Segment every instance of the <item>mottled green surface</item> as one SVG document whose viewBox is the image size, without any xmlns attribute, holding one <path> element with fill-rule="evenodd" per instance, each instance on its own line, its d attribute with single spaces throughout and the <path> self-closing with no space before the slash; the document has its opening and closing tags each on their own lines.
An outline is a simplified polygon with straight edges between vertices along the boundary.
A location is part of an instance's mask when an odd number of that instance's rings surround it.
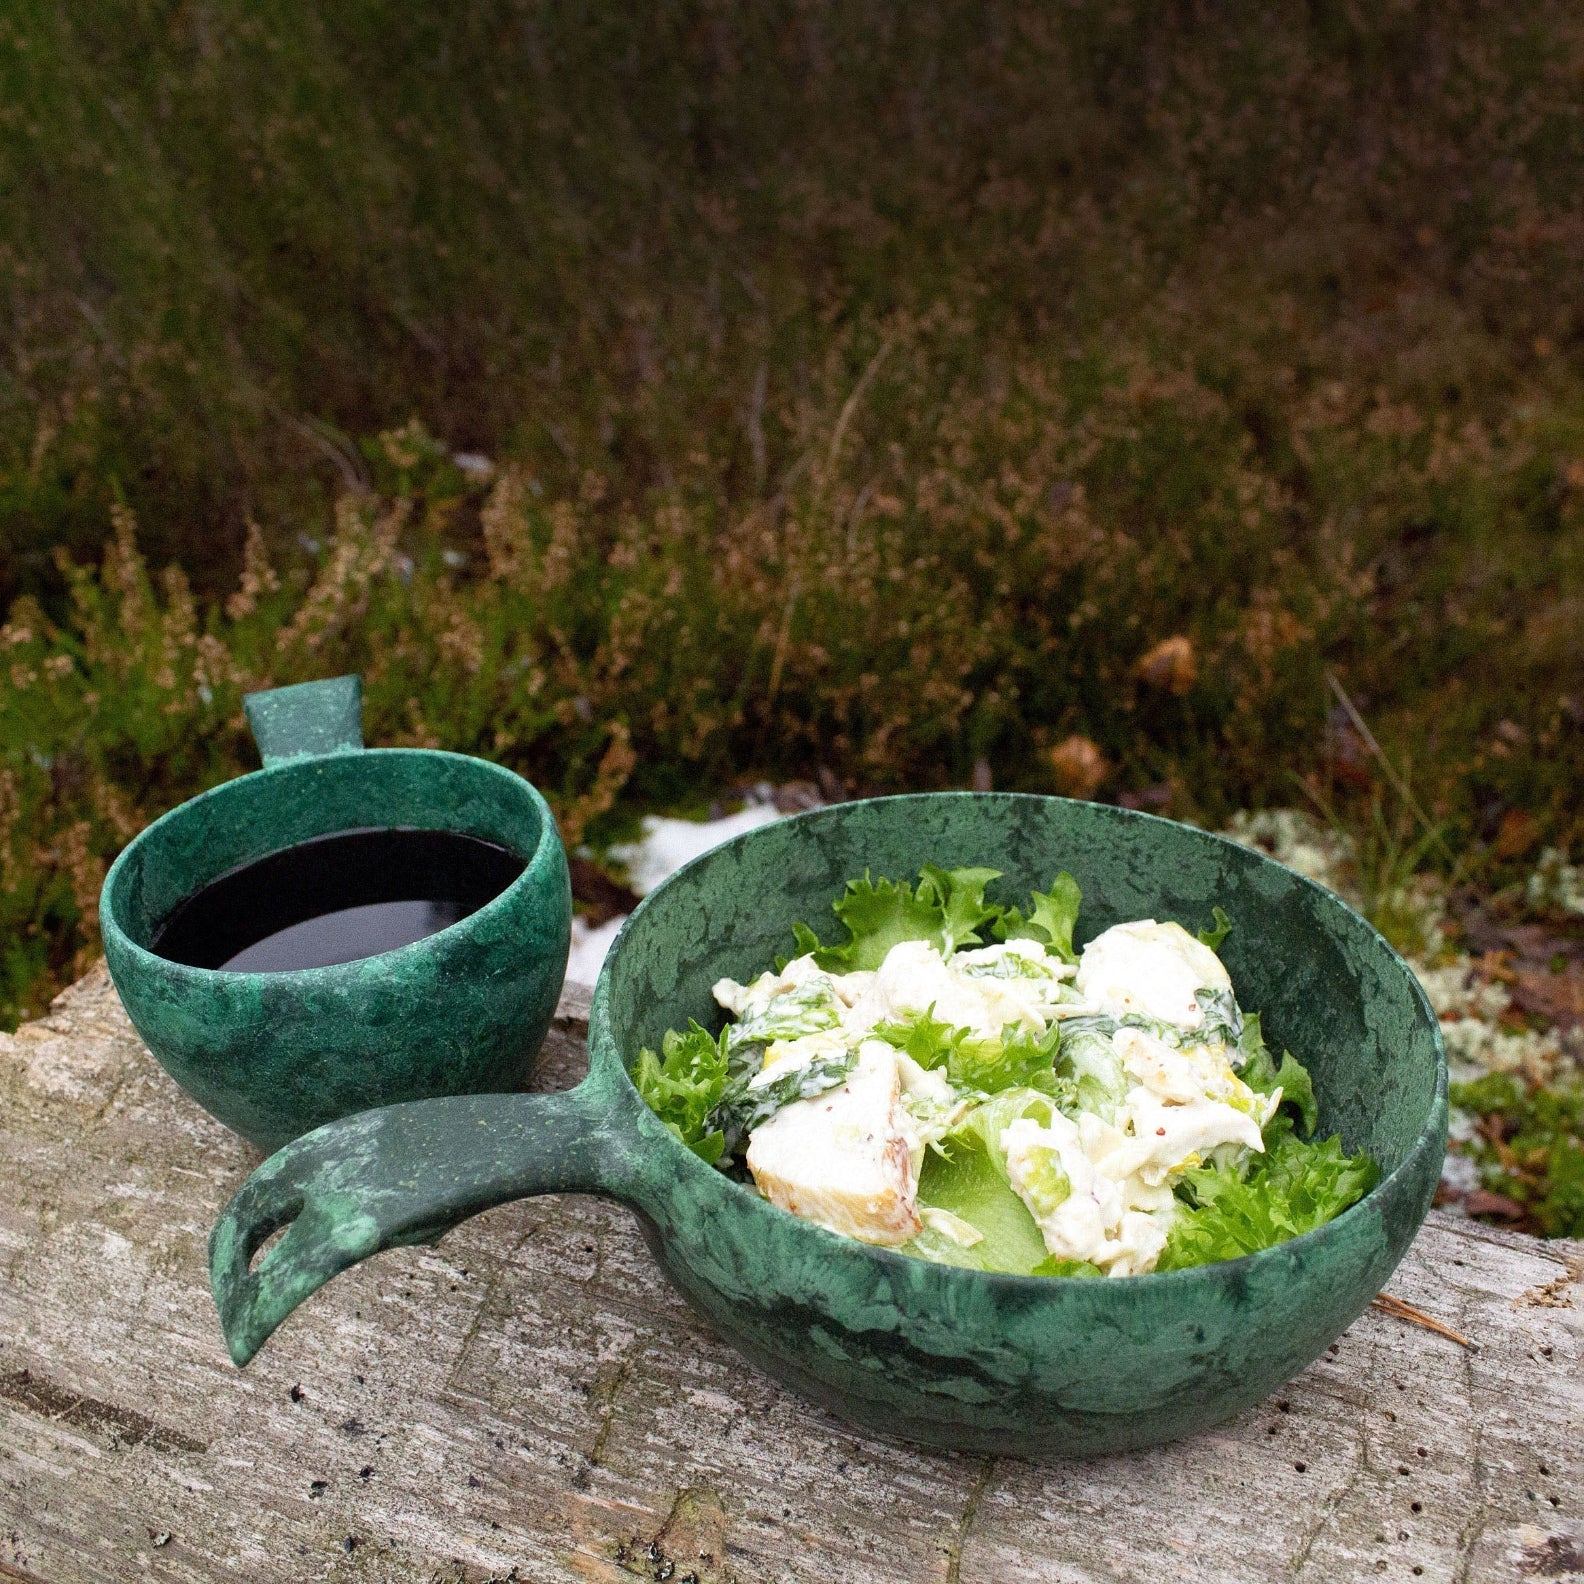
<svg viewBox="0 0 1584 1584">
<path fill-rule="evenodd" d="M 1413 977 L 1372 930 L 1328 893 L 1260 856 L 1203 833 L 1111 807 L 1000 795 L 944 794 L 844 805 L 753 832 L 689 865 L 642 903 L 609 958 L 592 1006 L 589 1080 L 569 1096 L 459 1102 L 350 1119 L 297 1142 L 258 1171 L 223 1215 L 211 1243 L 212 1278 L 234 1355 L 240 1362 L 320 1282 L 372 1251 L 434 1230 L 499 1200 L 558 1187 L 594 1189 L 634 1203 L 663 1267 L 695 1306 L 756 1364 L 869 1429 L 936 1445 L 1034 1456 L 1079 1455 L 1164 1441 L 1221 1420 L 1259 1399 L 1321 1353 L 1379 1292 L 1422 1220 L 1439 1173 L 1446 1131 L 1445 1066 L 1436 1023 Z M 692 1015 L 718 1023 L 709 988 L 719 975 L 749 976 L 786 948 L 793 919 L 820 920 L 845 880 L 861 872 L 910 875 L 924 862 L 1002 868 L 1002 895 L 1019 899 L 1065 866 L 1085 889 L 1080 941 L 1119 920 L 1151 915 L 1199 926 L 1219 901 L 1237 924 L 1223 951 L 1243 1004 L 1263 1010 L 1272 1045 L 1290 1044 L 1311 1067 L 1322 1102 L 1322 1128 L 1377 1156 L 1384 1180 L 1364 1201 L 1318 1232 L 1240 1261 L 1108 1282 L 1007 1277 L 936 1266 L 841 1238 L 780 1211 L 695 1158 L 641 1105 L 623 1064 Z M 245 1258 L 301 1209 L 303 1220 L 247 1277 Z"/>
<path fill-rule="evenodd" d="M 360 676 L 348 675 L 246 694 L 243 700 L 245 715 L 266 767 L 297 758 L 363 749 L 362 722 L 362 682 Z"/>
<path fill-rule="evenodd" d="M 500 1203 L 538 1193 L 574 1189 L 600 1191 L 619 1175 L 609 1085 L 589 1082 L 561 1095 L 471 1095 L 388 1106 L 334 1122 L 277 1152 L 247 1180 L 215 1227 L 209 1244 L 213 1286 L 232 1357 L 244 1365 L 285 1316 L 333 1276 L 381 1249 L 432 1239 L 467 1217 Z M 251 1274 L 248 1265 L 264 1239 L 289 1224 L 289 1231 Z"/>
<path fill-rule="evenodd" d="M 158 820 L 129 845 L 106 877 L 101 910 L 106 954 L 115 984 L 139 1033 L 178 1083 L 217 1118 L 267 1150 L 337 1117 L 400 1101 L 518 1088 L 527 1076 L 554 1010 L 570 940 L 570 890 L 565 857 L 548 808 L 536 790 L 512 772 L 478 759 L 427 750 L 358 750 L 348 739 L 345 687 L 313 683 L 296 690 L 295 734 L 282 712 L 252 707 L 250 717 L 270 720 L 264 740 L 269 767 L 197 797 Z M 185 897 L 235 867 L 312 837 L 370 825 L 454 830 L 502 844 L 529 859 L 524 872 L 506 891 L 460 923 L 406 947 L 348 964 L 280 973 L 230 973 L 176 964 L 146 949 L 160 921 Z"/>
</svg>

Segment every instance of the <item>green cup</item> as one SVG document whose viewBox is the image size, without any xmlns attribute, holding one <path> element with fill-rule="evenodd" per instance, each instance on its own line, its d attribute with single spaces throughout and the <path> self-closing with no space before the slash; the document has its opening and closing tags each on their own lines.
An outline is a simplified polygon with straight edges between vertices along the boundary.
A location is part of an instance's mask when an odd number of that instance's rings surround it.
<svg viewBox="0 0 1584 1584">
<path fill-rule="evenodd" d="M 102 937 L 112 978 L 135 1027 L 166 1071 L 207 1111 L 267 1152 L 332 1120 L 373 1107 L 423 1098 L 517 1091 L 528 1078 L 556 1005 L 569 950 L 571 901 L 567 864 L 550 810 L 536 789 L 514 773 L 478 758 L 431 750 L 366 750 L 361 737 L 361 679 L 349 676 L 249 695 L 243 702 L 265 766 L 182 804 L 146 828 L 119 856 L 106 877 L 101 900 Z M 150 948 L 162 923 L 183 900 L 242 865 L 311 839 L 371 826 L 455 832 L 497 843 L 526 861 L 520 877 L 470 916 L 415 943 L 357 961 L 296 971 L 252 973 L 197 968 L 162 957 Z"/>
</svg>

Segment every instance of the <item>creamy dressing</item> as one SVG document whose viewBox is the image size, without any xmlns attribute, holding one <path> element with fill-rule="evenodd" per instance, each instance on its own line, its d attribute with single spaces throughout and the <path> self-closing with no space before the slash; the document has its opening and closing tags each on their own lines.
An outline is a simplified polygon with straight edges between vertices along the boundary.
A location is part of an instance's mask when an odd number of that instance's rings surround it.
<svg viewBox="0 0 1584 1584">
<path fill-rule="evenodd" d="M 1028 1209 L 1051 1256 L 1089 1262 L 1114 1277 L 1153 1269 L 1175 1216 L 1174 1181 L 1219 1149 L 1262 1151 L 1262 1131 L 1281 1099 L 1256 1093 L 1237 1077 L 1224 1042 L 1190 1038 L 1206 1024 L 1201 992 L 1231 992 L 1230 979 L 1216 954 L 1176 924 L 1144 920 L 1111 927 L 1084 949 L 1076 971 L 1035 941 L 1017 940 L 944 956 L 927 941 L 894 945 L 877 971 L 833 975 L 805 955 L 745 986 L 725 979 L 715 986 L 715 1000 L 742 1020 L 741 1044 L 763 1042 L 762 1066 L 749 1085 L 759 1090 L 797 1066 L 857 1050 L 856 1065 L 839 1088 L 788 1104 L 752 1131 L 745 1161 L 762 1193 L 791 1212 L 863 1241 L 899 1245 L 925 1228 L 967 1249 L 982 1236 L 958 1216 L 916 1203 L 926 1148 L 941 1141 L 983 1097 L 957 1088 L 941 1068 L 927 1069 L 872 1031 L 926 1016 L 987 1041 L 1015 1028 L 1042 1034 L 1055 1019 L 1104 1014 L 1066 1054 L 1073 1072 L 1098 1086 L 1073 1117 L 1052 1106 L 1047 1124 L 1020 1117 L 998 1137 L 1011 1186 Z M 1177 1045 L 1144 1028 L 1107 1021 L 1132 1016 L 1162 1026 Z"/>
<path fill-rule="evenodd" d="M 1188 1029 L 1199 1028 L 1205 1019 L 1196 994 L 1202 988 L 1231 991 L 1230 977 L 1216 954 L 1177 924 L 1144 920 L 1112 926 L 1084 947 L 1075 980 L 1084 999 L 1117 1019 L 1133 1013 Z"/>
</svg>

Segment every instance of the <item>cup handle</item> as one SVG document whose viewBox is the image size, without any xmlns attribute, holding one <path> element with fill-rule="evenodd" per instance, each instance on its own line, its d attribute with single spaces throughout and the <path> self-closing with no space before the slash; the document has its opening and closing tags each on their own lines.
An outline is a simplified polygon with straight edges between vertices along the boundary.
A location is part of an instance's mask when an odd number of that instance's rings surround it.
<svg viewBox="0 0 1584 1584">
<path fill-rule="evenodd" d="M 620 1198 L 622 1152 L 609 1099 L 592 1077 L 573 1090 L 550 1094 L 473 1095 L 412 1102 L 376 1109 L 332 1122 L 291 1142 L 260 1165 L 221 1213 L 209 1240 L 211 1286 L 231 1356 L 238 1366 L 246 1365 L 280 1322 L 333 1276 L 384 1249 L 434 1240 L 454 1225 L 497 1204 L 547 1192 L 596 1191 Z M 250 1269 L 261 1244 L 284 1227 L 284 1236 Z"/>
<path fill-rule="evenodd" d="M 348 675 L 245 694 L 243 708 L 266 768 L 298 759 L 360 750 L 365 746 L 362 731 L 362 683 L 359 675 Z"/>
</svg>

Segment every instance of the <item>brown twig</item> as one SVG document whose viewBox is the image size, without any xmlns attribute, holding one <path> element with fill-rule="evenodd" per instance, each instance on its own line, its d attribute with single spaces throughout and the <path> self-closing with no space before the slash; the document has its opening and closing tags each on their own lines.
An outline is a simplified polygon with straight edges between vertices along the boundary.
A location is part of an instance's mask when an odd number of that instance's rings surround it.
<svg viewBox="0 0 1584 1584">
<path fill-rule="evenodd" d="M 1454 870 L 1460 868 L 1460 861 L 1452 852 L 1439 827 L 1434 825 L 1405 780 L 1395 767 L 1334 672 L 1326 671 L 1327 681 L 1341 704 L 1352 726 L 1381 767 L 1391 785 L 1418 820 L 1427 837 L 1435 842 L 1454 865 Z"/>
<path fill-rule="evenodd" d="M 1470 1351 L 1479 1351 L 1481 1344 L 1463 1335 L 1412 1304 L 1383 1292 L 1371 1301 L 1371 1307 L 1405 1321 L 1422 1327 L 1457 1343 Z"/>
<path fill-rule="evenodd" d="M 886 336 L 842 406 L 829 443 L 824 471 L 816 476 L 811 514 L 819 508 L 834 476 L 845 434 L 866 390 L 894 344 L 893 338 Z M 800 571 L 794 567 L 789 577 L 786 599 L 774 649 L 766 696 L 767 711 L 777 695 L 789 646 L 795 608 L 801 593 Z"/>
<path fill-rule="evenodd" d="M 829 443 L 824 472 L 817 486 L 817 496 L 823 494 L 833 479 L 846 431 L 869 385 L 895 343 L 890 335 L 884 338 L 843 405 Z"/>
</svg>

